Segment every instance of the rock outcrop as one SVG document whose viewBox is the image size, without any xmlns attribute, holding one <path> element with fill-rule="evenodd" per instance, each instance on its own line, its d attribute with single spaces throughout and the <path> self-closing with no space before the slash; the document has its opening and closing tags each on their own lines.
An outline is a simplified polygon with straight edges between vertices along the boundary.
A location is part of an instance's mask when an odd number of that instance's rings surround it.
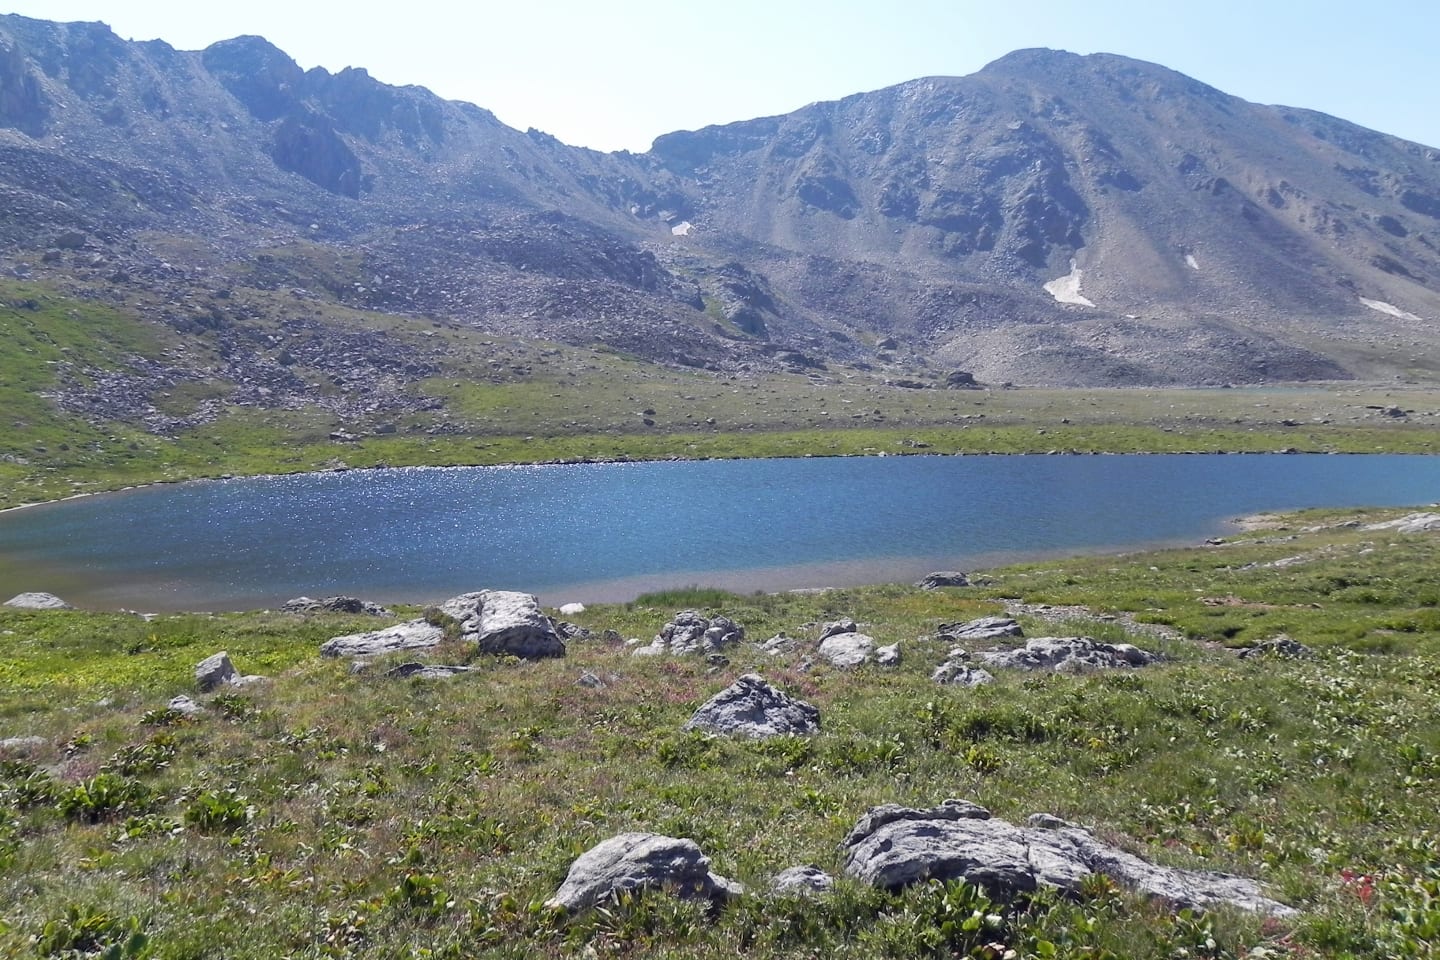
<svg viewBox="0 0 1440 960">
<path fill-rule="evenodd" d="M 995 677 L 985 670 L 966 663 L 959 658 L 950 660 L 935 669 L 931 676 L 933 681 L 942 685 L 966 687 L 976 687 L 994 683 Z"/>
<path fill-rule="evenodd" d="M 929 574 L 916 582 L 915 586 L 924 590 L 935 590 L 950 587 L 966 587 L 971 584 L 966 573 L 955 571 L 938 571 Z"/>
<path fill-rule="evenodd" d="M 1031 639 L 1024 647 L 1012 650 L 995 650 L 979 652 L 976 656 L 988 667 L 1030 670 L 1053 670 L 1059 672 L 1083 672 L 1101 669 L 1141 667 L 1158 662 L 1161 657 L 1130 644 L 1109 644 L 1085 637 L 1043 637 Z"/>
<path fill-rule="evenodd" d="M 820 714 L 817 708 L 775 689 L 758 674 L 746 674 L 702 705 L 685 725 L 684 729 L 763 739 L 779 736 L 815 734 L 820 730 Z"/>
<path fill-rule="evenodd" d="M 981 642 L 1010 637 L 1023 637 L 1023 631 L 1018 622 L 1008 617 L 992 616 L 980 618 L 963 623 L 941 624 L 937 629 L 937 637 L 950 642 Z"/>
<path fill-rule="evenodd" d="M 549 908 L 575 912 L 583 911 L 614 895 L 652 889 L 662 889 L 682 898 L 697 898 L 720 902 L 744 893 L 741 885 L 711 872 L 709 859 L 694 841 L 649 833 L 635 832 L 612 837 L 591 848 L 573 862 L 564 882 L 546 904 Z"/>
<path fill-rule="evenodd" d="M 372 657 L 409 650 L 424 650 L 438 645 L 445 637 L 443 628 L 420 619 L 396 625 L 380 630 L 334 637 L 324 642 L 320 648 L 321 655 L 331 657 Z"/>
<path fill-rule="evenodd" d="M 194 673 L 197 686 L 201 693 L 213 692 L 223 687 L 241 688 L 268 682 L 268 678 L 257 675 L 240 675 L 224 650 L 203 660 L 195 666 Z"/>
<path fill-rule="evenodd" d="M 1090 832 L 1047 815 L 1036 816 L 1024 828 L 992 817 L 987 809 L 963 800 L 948 800 L 937 807 L 925 810 L 886 805 L 867 811 L 842 843 L 846 874 L 875 886 L 893 890 L 921 881 L 961 879 L 987 888 L 993 895 L 1004 896 L 1050 887 L 1077 894 L 1085 878 L 1098 873 L 1133 891 L 1165 901 L 1176 908 L 1207 908 L 1226 903 L 1248 911 L 1277 916 L 1294 915 L 1295 909 L 1267 897 L 1253 880 L 1221 873 L 1162 867 L 1097 839 Z"/>
</svg>

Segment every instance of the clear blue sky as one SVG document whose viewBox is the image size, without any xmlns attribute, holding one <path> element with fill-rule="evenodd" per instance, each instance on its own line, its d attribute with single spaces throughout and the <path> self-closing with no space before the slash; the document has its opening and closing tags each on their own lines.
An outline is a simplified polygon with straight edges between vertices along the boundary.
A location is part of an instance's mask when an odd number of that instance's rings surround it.
<svg viewBox="0 0 1440 960">
<path fill-rule="evenodd" d="M 538 127 L 573 145 L 642 151 L 658 134 L 777 113 L 926 75 L 966 75 L 1015 48 L 1034 47 L 1117 53 L 1163 64 L 1249 100 L 1313 108 L 1395 135 L 1440 147 L 1440 0 L 1016 0 L 807 0 L 610 0 L 407 0 L 399 3 L 256 0 L 204 4 L 189 0 L 0 0 L 0 11 L 53 20 L 103 20 L 126 39 L 164 39 L 180 49 L 196 49 L 237 34 L 262 34 L 306 67 L 360 66 L 385 83 L 425 85 L 444 97 L 477 103 L 517 128 Z"/>
</svg>

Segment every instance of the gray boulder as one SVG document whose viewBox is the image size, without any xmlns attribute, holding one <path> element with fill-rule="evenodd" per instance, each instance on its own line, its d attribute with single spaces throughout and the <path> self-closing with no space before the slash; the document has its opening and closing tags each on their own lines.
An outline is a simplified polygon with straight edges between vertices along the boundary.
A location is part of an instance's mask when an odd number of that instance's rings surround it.
<svg viewBox="0 0 1440 960">
<path fill-rule="evenodd" d="M 761 739 L 789 735 L 811 735 L 820 730 L 820 715 L 817 708 L 778 691 L 757 674 L 745 674 L 701 706 L 684 726 L 685 730 L 696 730 Z"/>
<path fill-rule="evenodd" d="M 941 624 L 937 631 L 937 637 L 946 638 L 951 642 L 964 641 L 974 642 L 986 641 L 1010 637 L 1022 637 L 1024 632 L 1016 620 L 1007 617 L 994 616 L 975 619 L 964 623 L 948 624 Z"/>
<path fill-rule="evenodd" d="M 565 646 L 552 621 L 544 615 L 536 598 L 532 595 L 511 591 L 483 590 L 454 597 L 441 606 L 440 610 L 460 624 L 462 638 L 474 642 L 482 652 L 532 659 L 565 656 Z"/>
<path fill-rule="evenodd" d="M 284 612 L 299 613 L 332 612 L 387 617 L 392 616 L 391 612 L 380 605 L 351 596 L 337 596 L 320 599 L 314 599 L 303 596 L 287 601 L 282 608 Z"/>
<path fill-rule="evenodd" d="M 223 685 L 232 683 L 240 675 L 224 650 L 201 661 L 194 669 L 195 681 L 201 693 L 211 692 Z"/>
<path fill-rule="evenodd" d="M 833 889 L 834 881 L 830 875 L 812 864 L 787 868 L 775 876 L 771 883 L 771 892 L 778 895 L 797 896 L 811 896 L 827 893 Z"/>
<path fill-rule="evenodd" d="M 427 649 L 438 645 L 444 638 L 444 629 L 421 619 L 399 624 L 381 630 L 334 637 L 323 643 L 320 648 L 321 655 L 332 657 L 373 657 L 402 651 Z"/>
<path fill-rule="evenodd" d="M 914 585 L 919 588 L 925 590 L 932 590 L 950 587 L 965 587 L 971 585 L 968 576 L 964 573 L 956 571 L 931 572 Z"/>
<path fill-rule="evenodd" d="M 570 912 L 583 911 L 616 894 L 661 888 L 680 897 L 723 901 L 744 893 L 741 885 L 711 872 L 709 859 L 693 840 L 638 832 L 618 835 L 602 842 L 584 853 L 573 862 L 565 880 L 545 906 Z"/>
<path fill-rule="evenodd" d="M 744 641 L 745 635 L 743 627 L 726 617 L 719 615 L 709 619 L 694 610 L 687 610 L 679 613 L 665 625 L 649 646 L 636 649 L 633 653 L 640 655 L 677 654 L 706 654 L 719 653 Z"/>
<path fill-rule="evenodd" d="M 889 645 L 877 648 L 874 653 L 876 663 L 882 666 L 898 666 L 901 661 L 901 657 L 899 643 Z"/>
<path fill-rule="evenodd" d="M 5 606 L 23 609 L 41 610 L 64 609 L 74 609 L 72 606 L 53 594 L 42 592 L 26 592 L 17 595 L 4 603 Z"/>
<path fill-rule="evenodd" d="M 831 635 L 822 641 L 818 650 L 819 655 L 835 666 L 845 668 L 857 667 L 871 660 L 875 644 L 874 639 L 861 633 L 850 632 Z"/>
<path fill-rule="evenodd" d="M 1085 637 L 1043 637 L 1030 640 L 1024 647 L 1011 650 L 992 650 L 978 653 L 978 657 L 989 667 L 1008 668 L 1027 670 L 1051 670 L 1059 672 L 1086 672 L 1102 669 L 1141 667 L 1158 662 L 1161 657 L 1129 644 L 1107 644 Z"/>
<path fill-rule="evenodd" d="M 1161 867 L 1095 838 L 1090 832 L 1055 818 L 1032 818 L 1032 822 L 1044 825 L 1023 827 L 992 818 L 987 810 L 965 801 L 947 800 L 936 808 L 922 810 L 890 805 L 874 808 L 863 816 L 842 844 L 846 874 L 888 891 L 922 881 L 960 879 L 986 887 L 993 895 L 1002 896 L 1046 887 L 1077 894 L 1085 878 L 1098 873 L 1136 892 L 1165 901 L 1176 908 L 1207 908 L 1226 903 L 1253 912 L 1278 916 L 1293 916 L 1295 909 L 1264 896 L 1255 881 L 1228 874 Z"/>
</svg>

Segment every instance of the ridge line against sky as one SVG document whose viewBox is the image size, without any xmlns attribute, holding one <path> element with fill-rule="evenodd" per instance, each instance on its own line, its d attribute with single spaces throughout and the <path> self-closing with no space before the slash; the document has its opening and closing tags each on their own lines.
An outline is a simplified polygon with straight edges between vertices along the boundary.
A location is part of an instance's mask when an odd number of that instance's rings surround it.
<svg viewBox="0 0 1440 960">
<path fill-rule="evenodd" d="M 305 67 L 361 67 L 386 84 L 425 86 L 442 97 L 475 103 L 518 129 L 535 127 L 573 145 L 642 152 L 661 134 L 789 112 L 811 102 L 836 99 L 925 76 L 970 74 L 1016 48 L 1048 47 L 1080 53 L 1108 52 L 1158 63 L 1247 100 L 1318 110 L 1384 132 L 1440 148 L 1440 57 L 1433 52 L 1440 33 L 1440 4 L 1430 0 L 1375 0 L 1363 5 L 1337 0 L 1219 0 L 1141 4 L 1135 0 L 1038 0 L 1014 6 L 968 0 L 894 0 L 885 6 L 864 0 L 832 0 L 823 6 L 784 0 L 733 0 L 720 6 L 674 0 L 618 0 L 609 4 L 564 0 L 458 5 L 437 0 L 335 4 L 269 0 L 205 6 L 179 0 L 0 0 L 0 12 L 58 21 L 104 21 L 125 39 L 160 39 L 188 51 L 243 34 L 262 35 Z"/>
</svg>

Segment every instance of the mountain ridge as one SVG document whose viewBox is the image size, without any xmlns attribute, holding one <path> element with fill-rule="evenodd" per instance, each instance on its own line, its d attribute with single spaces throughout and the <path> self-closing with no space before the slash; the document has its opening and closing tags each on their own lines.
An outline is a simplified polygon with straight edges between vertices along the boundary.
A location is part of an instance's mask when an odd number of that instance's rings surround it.
<svg viewBox="0 0 1440 960">
<path fill-rule="evenodd" d="M 657 361 L 723 370 L 865 368 L 965 370 L 985 381 L 1051 385 L 1201 384 L 1431 376 L 1440 363 L 1422 341 L 1440 309 L 1440 152 L 1305 109 L 1252 104 L 1167 68 L 1116 55 L 1016 50 L 966 77 L 926 77 L 776 115 L 660 135 L 646 154 L 575 149 L 540 131 L 514 131 L 481 107 L 375 81 L 363 68 L 305 70 L 263 37 L 239 37 L 186 53 L 160 41 L 124 42 L 101 24 L 58 24 L 5 15 L 0 25 L 0 240 L 31 275 L 136 276 L 147 260 L 174 264 L 178 245 L 193 263 L 242 265 L 276 242 L 358 254 L 355 277 L 328 285 L 338 305 L 452 320 L 480 330 L 612 347 Z M 86 261 L 52 244 L 67 231 L 87 237 Z M 157 258 L 146 246 L 155 234 L 184 239 Z M 211 296 L 206 282 L 175 283 L 174 295 Z"/>
</svg>

